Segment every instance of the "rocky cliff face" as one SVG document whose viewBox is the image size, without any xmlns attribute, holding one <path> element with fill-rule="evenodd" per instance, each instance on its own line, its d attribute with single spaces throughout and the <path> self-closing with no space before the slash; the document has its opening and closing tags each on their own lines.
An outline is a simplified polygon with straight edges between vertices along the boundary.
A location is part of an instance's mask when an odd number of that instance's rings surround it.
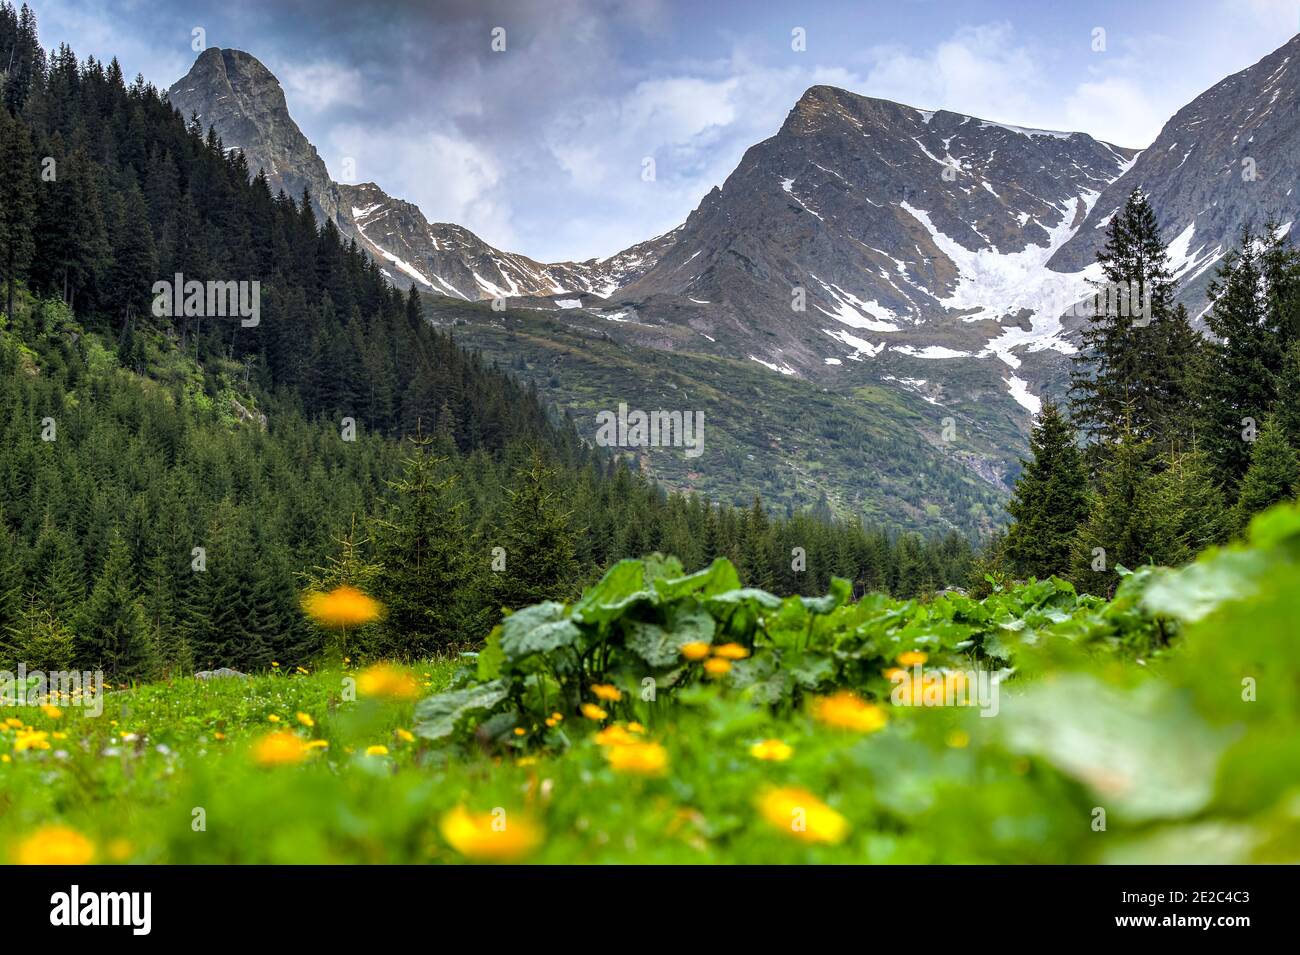
<svg viewBox="0 0 1300 955">
<path fill-rule="evenodd" d="M 168 90 L 169 100 L 187 120 L 195 113 L 205 129 L 215 126 L 227 150 L 243 149 L 251 171 L 265 170 L 273 193 L 282 189 L 296 201 L 305 188 L 310 191 L 318 218 L 331 219 L 342 227 L 338 194 L 323 160 L 290 116 L 283 91 L 275 76 L 256 58 L 239 50 L 209 48 L 199 55 L 189 72 Z"/>
<path fill-rule="evenodd" d="M 1176 113 L 1123 177 L 1101 192 L 1082 228 L 1050 258 L 1050 268 L 1071 272 L 1090 265 L 1104 240 L 1106 224 L 1134 188 L 1150 197 L 1169 247 L 1170 262 L 1183 287 L 1181 296 L 1195 317 L 1206 310 L 1205 287 L 1219 259 L 1234 244 L 1242 224 L 1251 220 L 1259 228 L 1270 215 L 1294 231 L 1300 219 L 1300 42 L 1299 35 L 1251 67 L 1224 79 Z"/>
</svg>

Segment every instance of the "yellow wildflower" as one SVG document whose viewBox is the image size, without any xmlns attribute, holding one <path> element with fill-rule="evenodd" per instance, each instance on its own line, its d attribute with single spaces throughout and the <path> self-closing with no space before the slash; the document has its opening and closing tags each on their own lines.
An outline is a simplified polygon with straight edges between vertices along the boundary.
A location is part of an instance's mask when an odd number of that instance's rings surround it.
<svg viewBox="0 0 1300 955">
<path fill-rule="evenodd" d="M 667 768 L 667 753 L 659 743 L 631 741 L 613 744 L 605 748 L 604 753 L 612 769 L 620 773 L 651 776 L 661 775 Z"/>
<path fill-rule="evenodd" d="M 792 837 L 805 842 L 834 844 L 840 842 L 847 836 L 850 827 L 846 819 L 806 790 L 796 787 L 783 787 L 766 790 L 759 798 L 758 808 L 761 815 L 769 824 Z"/>
<path fill-rule="evenodd" d="M 793 748 L 786 743 L 778 739 L 767 739 L 751 745 L 750 754 L 758 759 L 768 761 L 786 761 L 793 755 Z"/>
<path fill-rule="evenodd" d="M 583 703 L 580 708 L 582 713 L 585 718 L 596 721 L 604 720 L 608 717 L 608 713 L 603 709 L 596 705 L 591 703 Z"/>
<path fill-rule="evenodd" d="M 710 646 L 706 643 L 698 641 L 693 641 L 682 645 L 679 650 L 687 660 L 694 661 L 700 660 L 708 656 L 710 651 Z"/>
<path fill-rule="evenodd" d="M 364 753 L 368 756 L 384 756 L 388 755 L 389 751 L 387 747 L 383 745 L 376 744 L 368 747 Z"/>
<path fill-rule="evenodd" d="M 623 693 L 613 685 L 603 684 L 596 684 L 590 688 L 598 700 L 609 702 L 616 702 L 622 699 Z"/>
<path fill-rule="evenodd" d="M 302 725 L 309 728 L 315 726 L 315 722 L 312 716 L 305 712 L 299 711 L 296 715 L 297 721 Z"/>
<path fill-rule="evenodd" d="M 414 699 L 420 695 L 420 689 L 416 680 L 412 675 L 388 664 L 381 663 L 373 666 L 362 672 L 358 677 L 357 688 L 362 695 L 395 699 Z"/>
<path fill-rule="evenodd" d="M 42 827 L 19 844 L 15 852 L 15 861 L 22 865 L 85 865 L 93 859 L 95 852 L 94 844 L 86 837 L 70 827 L 58 825 Z"/>
<path fill-rule="evenodd" d="M 268 718 L 269 722 L 276 723 L 280 722 L 280 717 L 276 714 L 271 714 Z"/>
<path fill-rule="evenodd" d="M 340 628 L 363 626 L 380 618 L 382 607 L 377 601 L 350 585 L 342 585 L 326 593 L 317 592 L 306 595 L 303 600 L 303 609 L 318 624 L 325 627 Z"/>
<path fill-rule="evenodd" d="M 912 650 L 904 652 L 897 657 L 897 662 L 904 667 L 910 667 L 923 665 L 928 660 L 928 655 L 921 651 Z"/>
<path fill-rule="evenodd" d="M 471 813 L 462 805 L 453 809 L 442 817 L 440 827 L 442 834 L 449 844 L 466 858 L 478 861 L 507 862 L 522 858 L 534 850 L 542 841 L 542 831 L 528 819 L 512 815 L 508 817 L 504 812 L 482 813 Z"/>
<path fill-rule="evenodd" d="M 730 660 L 738 660 L 746 658 L 749 654 L 749 650 L 743 646 L 737 643 L 731 642 L 713 648 L 712 652 L 715 656 Z"/>
<path fill-rule="evenodd" d="M 290 765 L 300 763 L 306 758 L 308 751 L 306 744 L 298 736 L 286 731 L 278 731 L 267 734 L 254 745 L 253 756 L 254 760 L 258 765 L 265 766 Z"/>
<path fill-rule="evenodd" d="M 399 728 L 395 730 L 395 735 L 403 741 L 409 743 L 415 741 L 415 736 L 410 731 L 403 728 Z"/>
<path fill-rule="evenodd" d="M 887 723 L 887 715 L 881 707 L 864 701 L 851 691 L 844 690 L 827 697 L 816 698 L 813 702 L 812 709 L 813 715 L 817 720 L 833 727 L 866 733 L 880 730 Z"/>
<path fill-rule="evenodd" d="M 19 731 L 16 736 L 13 749 L 17 752 L 35 749 L 46 750 L 51 747 L 48 741 L 49 733 L 45 731 L 28 730 Z"/>
<path fill-rule="evenodd" d="M 41 706 L 42 712 L 48 717 L 52 719 L 59 719 L 62 715 L 62 710 L 57 706 L 49 704 L 45 704 Z"/>
<path fill-rule="evenodd" d="M 616 724 L 607 727 L 596 733 L 593 738 L 597 744 L 602 746 L 626 743 L 634 741 L 632 737 L 625 728 Z"/>
<path fill-rule="evenodd" d="M 726 659 L 718 657 L 712 657 L 704 662 L 703 666 L 707 674 L 713 678 L 721 678 L 731 671 L 732 665 L 730 661 Z"/>
</svg>

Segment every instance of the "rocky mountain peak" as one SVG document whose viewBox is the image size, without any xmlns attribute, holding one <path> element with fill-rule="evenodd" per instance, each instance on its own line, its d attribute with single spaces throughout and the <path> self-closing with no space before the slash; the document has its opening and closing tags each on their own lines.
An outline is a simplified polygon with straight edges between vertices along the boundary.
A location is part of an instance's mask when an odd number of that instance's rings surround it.
<svg viewBox="0 0 1300 955">
<path fill-rule="evenodd" d="M 212 48 L 202 51 L 189 71 L 168 90 L 169 102 L 187 118 L 196 113 L 204 127 L 215 126 L 227 150 L 242 149 L 251 170 L 264 169 L 273 192 L 281 189 L 298 200 L 306 187 L 310 192 L 318 218 L 332 220 L 342 228 L 347 222 L 340 214 L 339 198 L 324 161 L 291 117 L 282 87 L 274 75 L 255 57 L 241 50 Z"/>
</svg>

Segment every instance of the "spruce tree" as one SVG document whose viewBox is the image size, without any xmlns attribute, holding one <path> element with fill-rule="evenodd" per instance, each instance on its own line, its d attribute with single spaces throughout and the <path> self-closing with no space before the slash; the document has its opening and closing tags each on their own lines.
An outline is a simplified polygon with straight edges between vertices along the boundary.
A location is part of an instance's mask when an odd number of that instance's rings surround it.
<svg viewBox="0 0 1300 955">
<path fill-rule="evenodd" d="M 1173 307 L 1174 284 L 1154 211 L 1143 195 L 1135 190 L 1110 222 L 1105 247 L 1097 254 L 1104 278 L 1097 286 L 1097 313 L 1082 334 L 1083 346 L 1075 358 L 1076 366 L 1071 379 L 1072 417 L 1088 437 L 1111 443 L 1129 430 L 1141 438 L 1167 442 L 1172 410 L 1167 407 L 1168 395 L 1184 395 L 1191 385 L 1182 377 L 1188 373 L 1188 349 L 1195 346 L 1186 328 L 1186 315 Z"/>
<path fill-rule="evenodd" d="M 1276 329 L 1270 327 L 1268 301 L 1259 255 L 1258 236 L 1247 226 L 1242 229 L 1238 247 L 1225 254 L 1208 289 L 1213 304 L 1206 321 L 1215 338 L 1206 347 L 1206 369 L 1205 422 L 1202 431 L 1204 445 L 1229 485 L 1234 487 L 1250 464 L 1250 441 L 1242 439 L 1256 429 L 1276 399 L 1277 377 L 1282 365 L 1281 341 Z"/>
<path fill-rule="evenodd" d="M 565 600 L 574 596 L 579 574 L 575 556 L 575 532 L 570 511 L 564 506 L 555 471 L 545 464 L 539 451 L 533 450 L 529 462 L 515 471 L 504 507 L 504 519 L 487 543 L 504 548 L 507 569 L 489 575 L 489 587 L 494 609 L 505 607 L 512 610 L 548 600 Z"/>
<path fill-rule="evenodd" d="M 35 196 L 37 169 L 30 134 L 25 123 L 10 117 L 4 110 L 0 110 L 0 263 L 6 286 L 6 315 L 13 321 L 15 284 L 30 262 L 34 250 Z"/>
<path fill-rule="evenodd" d="M 1087 473 L 1083 454 L 1077 445 L 1075 432 L 1054 402 L 1046 399 L 1030 436 L 1030 460 L 1020 462 L 1023 468 L 1007 508 L 1014 520 L 1003 543 L 1003 552 L 1013 574 L 1040 578 L 1068 574 L 1072 539 L 1088 512 Z"/>
<path fill-rule="evenodd" d="M 130 584 L 132 573 L 129 551 L 121 534 L 113 533 L 105 562 L 76 625 L 76 658 L 81 669 L 102 669 L 113 680 L 148 678 L 153 672 L 154 657 L 149 631 L 136 594 Z"/>
<path fill-rule="evenodd" d="M 438 478 L 441 462 L 428 453 L 431 438 L 411 437 L 412 454 L 405 460 L 402 478 L 389 484 L 395 494 L 385 518 L 376 522 L 373 531 L 375 561 L 383 567 L 376 593 L 387 609 L 383 626 L 388 644 L 398 653 L 413 657 L 453 646 L 472 644 L 484 636 L 478 629 L 480 615 L 475 600 L 474 546 L 465 522 L 466 502 L 456 493 L 454 477 Z"/>
<path fill-rule="evenodd" d="M 1153 529 L 1157 523 L 1154 477 L 1151 464 L 1151 442 L 1130 433 L 1105 447 L 1097 486 L 1089 495 L 1088 516 L 1078 529 L 1071 546 L 1073 579 L 1082 590 L 1109 597 L 1117 583 L 1115 569 L 1119 564 L 1130 568 L 1148 562 Z"/>
<path fill-rule="evenodd" d="M 1254 515 L 1277 503 L 1294 498 L 1300 481 L 1300 461 L 1295 450 L 1288 442 L 1282 428 L 1275 418 L 1270 416 L 1265 419 L 1256 439 L 1250 447 L 1250 464 L 1241 482 L 1234 515 L 1237 530 L 1244 530 Z"/>
</svg>

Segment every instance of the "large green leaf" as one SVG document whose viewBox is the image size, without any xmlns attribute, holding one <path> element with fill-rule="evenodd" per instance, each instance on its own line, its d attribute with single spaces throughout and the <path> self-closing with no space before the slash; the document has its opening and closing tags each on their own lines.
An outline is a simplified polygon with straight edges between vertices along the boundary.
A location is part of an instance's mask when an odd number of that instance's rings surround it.
<svg viewBox="0 0 1300 955">
<path fill-rule="evenodd" d="M 739 589 L 741 582 L 733 564 L 725 558 L 716 558 L 708 568 L 686 576 L 670 579 L 654 579 L 654 587 L 664 602 L 673 601 L 688 595 L 707 597 Z"/>
<path fill-rule="evenodd" d="M 1040 756 L 1091 789 L 1099 805 L 1117 815 L 1125 824 L 1193 816 L 1206 806 L 1213 795 L 1216 766 L 1232 735 L 1206 725 L 1189 705 L 1186 697 L 1159 684 L 1146 684 L 1133 691 L 1119 692 L 1086 675 L 1070 675 L 1038 683 L 1021 695 L 1001 700 L 998 721 L 1011 749 Z"/>
<path fill-rule="evenodd" d="M 711 643 L 714 635 L 716 621 L 700 607 L 679 605 L 671 609 L 667 622 L 663 625 L 651 622 L 627 620 L 623 623 L 627 646 L 651 666 L 658 668 L 671 666 L 681 661 L 680 649 L 683 644 L 693 642 Z"/>
<path fill-rule="evenodd" d="M 416 705 L 414 733 L 426 739 L 439 740 L 449 736 L 470 716 L 488 712 L 508 696 L 509 686 L 505 680 L 496 680 L 464 689 L 449 691 L 426 698 Z"/>
<path fill-rule="evenodd" d="M 597 584 L 590 588 L 574 606 L 573 619 L 580 623 L 602 625 L 620 617 L 627 608 L 638 602 L 655 599 L 654 591 L 645 590 L 645 566 L 641 560 L 624 559 L 611 567 Z"/>
<path fill-rule="evenodd" d="M 506 618 L 501 625 L 500 647 L 506 658 L 513 662 L 536 653 L 544 653 L 575 643 L 581 636 L 581 631 L 566 617 L 564 604 L 546 602 L 520 610 Z"/>
</svg>

